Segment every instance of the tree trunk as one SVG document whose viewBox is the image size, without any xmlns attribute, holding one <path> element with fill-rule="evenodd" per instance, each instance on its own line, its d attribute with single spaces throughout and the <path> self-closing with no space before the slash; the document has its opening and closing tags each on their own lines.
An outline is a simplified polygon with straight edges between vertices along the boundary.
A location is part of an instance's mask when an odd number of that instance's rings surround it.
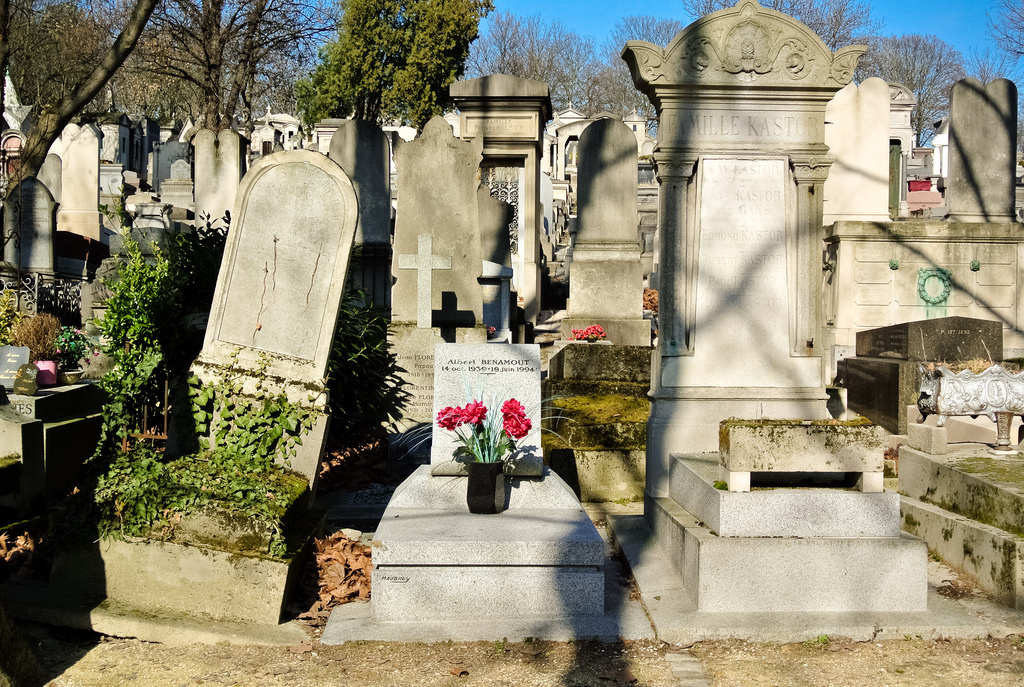
<svg viewBox="0 0 1024 687">
<path fill-rule="evenodd" d="M 100 91 L 123 63 L 134 48 L 147 21 L 160 0 L 137 0 L 132 13 L 114 43 L 106 52 L 100 62 L 86 78 L 80 82 L 71 94 L 57 105 L 54 111 L 41 113 L 28 135 L 21 157 L 19 168 L 15 176 L 17 180 L 37 175 L 51 146 L 66 126 Z"/>
</svg>

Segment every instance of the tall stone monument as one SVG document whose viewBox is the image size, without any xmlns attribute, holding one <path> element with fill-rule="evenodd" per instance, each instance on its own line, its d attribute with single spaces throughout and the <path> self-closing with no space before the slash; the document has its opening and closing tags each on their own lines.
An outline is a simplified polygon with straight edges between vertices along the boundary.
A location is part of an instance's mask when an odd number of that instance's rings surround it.
<svg viewBox="0 0 1024 687">
<path fill-rule="evenodd" d="M 490 188 L 491 194 L 517 208 L 515 225 L 510 227 L 513 258 L 513 285 L 528 323 L 535 323 L 540 309 L 540 235 L 544 233 L 540 196 L 540 166 L 545 124 L 552 114 L 548 84 L 501 74 L 452 83 L 450 93 L 460 113 L 460 135 L 463 139 L 480 141 L 483 145 L 483 158 L 480 168 L 480 180 Z"/>
<path fill-rule="evenodd" d="M 483 297 L 479 280 L 482 264 L 477 193 L 482 144 L 480 140 L 461 141 L 453 137 L 450 127 L 442 117 L 435 117 L 426 124 L 421 137 L 398 148 L 396 152 L 399 199 L 396 220 L 393 263 L 392 322 L 390 333 L 399 365 L 406 370 L 405 379 L 410 382 L 411 400 L 404 413 L 404 420 L 415 423 L 433 421 L 433 398 L 434 350 L 437 343 L 478 343 L 486 341 L 486 328 L 482 319 Z"/>
<path fill-rule="evenodd" d="M 57 216 L 57 229 L 97 240 L 101 239 L 101 216 L 98 209 L 99 205 L 100 183 L 99 173 L 100 163 L 100 143 L 103 136 L 98 126 L 93 123 L 72 123 L 65 128 L 61 135 L 63 146 L 62 169 L 62 200 Z"/>
<path fill-rule="evenodd" d="M 374 123 L 363 120 L 343 120 L 331 139 L 329 157 L 341 166 L 352 181 L 359 203 L 359 211 L 353 256 L 349 278 L 352 284 L 365 290 L 373 304 L 389 310 L 391 299 L 391 224 L 390 145 L 382 130 Z"/>
<path fill-rule="evenodd" d="M 949 177 L 946 197 L 950 220 L 956 222 L 1015 222 L 1015 176 L 1017 132 L 1017 88 L 1008 79 L 997 79 L 985 85 L 973 77 L 956 82 L 950 94 L 949 159 Z"/>
<path fill-rule="evenodd" d="M 649 346 L 651 341 L 651 325 L 642 318 L 643 274 L 637 228 L 637 168 L 636 139 L 630 128 L 619 120 L 603 119 L 588 126 L 580 137 L 578 175 L 578 232 L 573 253 L 567 318 L 562 322 L 562 335 L 569 337 L 573 328 L 582 329 L 595 324 L 602 326 L 613 344 Z"/>
<path fill-rule="evenodd" d="M 845 220 L 886 222 L 890 220 L 889 195 L 890 86 L 882 79 L 875 77 L 864 80 L 860 85 L 851 83 L 840 90 L 826 107 L 824 137 L 830 153 L 835 159 L 824 185 L 823 225 Z"/>
<path fill-rule="evenodd" d="M 285 151 L 262 157 L 242 180 L 232 214 L 233 221 L 225 249 L 202 351 L 192 369 L 204 382 L 229 375 L 243 379 L 243 393 L 254 394 L 258 378 L 274 393 L 285 392 L 292 403 L 308 403 L 311 389 L 322 383 L 331 351 L 355 229 L 358 208 L 351 182 L 337 163 L 312 151 Z M 305 437 L 291 466 L 315 485 L 329 417 L 322 415 L 310 436 Z M 315 401 L 322 407 L 326 405 L 326 391 Z"/>
<path fill-rule="evenodd" d="M 718 448 L 719 422 L 727 418 L 827 418 L 823 353 L 829 351 L 820 317 L 823 186 L 833 160 L 824 141 L 826 106 L 838 90 L 850 82 L 863 46 L 850 46 L 832 53 L 810 29 L 785 14 L 765 9 L 752 0 L 742 0 L 737 6 L 703 17 L 679 33 L 664 49 L 646 42 L 629 41 L 622 52 L 638 88 L 650 98 L 660 116 L 659 139 L 654 154 L 660 186 L 659 342 L 652 369 L 652 404 L 647 443 L 647 494 L 652 497 L 667 496 L 669 455 L 673 450 L 712 451 Z"/>
<path fill-rule="evenodd" d="M 239 182 L 245 172 L 245 153 L 247 146 L 240 135 L 231 129 L 224 129 L 219 132 L 203 129 L 196 134 L 193 140 L 195 177 L 194 182 L 195 214 L 197 218 L 207 213 L 211 220 L 217 221 L 233 208 L 239 187 Z"/>
</svg>

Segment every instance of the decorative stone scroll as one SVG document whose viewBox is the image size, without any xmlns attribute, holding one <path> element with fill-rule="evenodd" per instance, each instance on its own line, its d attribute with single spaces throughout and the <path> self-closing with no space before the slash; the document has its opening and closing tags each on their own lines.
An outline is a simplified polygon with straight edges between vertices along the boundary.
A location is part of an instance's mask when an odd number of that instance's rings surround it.
<svg viewBox="0 0 1024 687">
<path fill-rule="evenodd" d="M 637 87 L 645 93 L 644 83 L 699 83 L 704 85 L 745 83 L 774 84 L 831 82 L 841 87 L 851 82 L 860 55 L 865 51 L 865 46 L 849 46 L 832 53 L 808 27 L 779 12 L 761 7 L 755 0 L 743 0 L 735 6 L 707 15 L 677 34 L 665 49 L 643 41 L 629 41 L 621 54 L 632 70 Z"/>
</svg>

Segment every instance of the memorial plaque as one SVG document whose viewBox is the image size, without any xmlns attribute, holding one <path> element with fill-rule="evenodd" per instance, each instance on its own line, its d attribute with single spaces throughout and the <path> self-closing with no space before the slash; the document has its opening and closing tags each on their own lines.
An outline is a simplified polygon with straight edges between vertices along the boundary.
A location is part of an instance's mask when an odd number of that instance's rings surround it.
<svg viewBox="0 0 1024 687">
<path fill-rule="evenodd" d="M 38 369 L 32 364 L 23 364 L 17 371 L 13 386 L 13 393 L 16 394 L 29 396 L 34 395 L 38 387 L 36 380 L 38 373 Z"/>
<path fill-rule="evenodd" d="M 1002 323 L 995 321 L 956 316 L 910 322 L 858 332 L 856 336 L 856 356 L 940 362 L 948 362 L 978 359 L 1001 361 L 1003 354 Z"/>
<path fill-rule="evenodd" d="M 694 354 L 697 359 L 706 361 L 701 370 L 701 384 L 712 386 L 785 386 L 793 384 L 789 336 L 789 307 L 786 246 L 785 169 L 783 160 L 712 159 L 703 161 L 700 197 L 699 239 Z"/>
<path fill-rule="evenodd" d="M 541 405 L 541 368 L 539 346 L 535 344 L 437 344 L 434 358 L 434 417 L 445 407 L 463 407 L 475 400 L 487 406 L 487 418 L 500 418 L 502 404 L 513 398 L 524 406 L 533 428 L 520 442 L 505 473 L 520 476 L 540 476 L 543 468 L 540 431 Z M 454 453 L 460 445 L 454 432 L 438 427 L 434 422 L 431 461 L 433 475 L 458 475 L 467 474 L 464 462 L 453 460 Z"/>
<path fill-rule="evenodd" d="M 0 383 L 8 390 L 12 390 L 16 379 L 19 368 L 29 362 L 30 352 L 28 347 L 4 346 L 0 348 Z"/>
</svg>

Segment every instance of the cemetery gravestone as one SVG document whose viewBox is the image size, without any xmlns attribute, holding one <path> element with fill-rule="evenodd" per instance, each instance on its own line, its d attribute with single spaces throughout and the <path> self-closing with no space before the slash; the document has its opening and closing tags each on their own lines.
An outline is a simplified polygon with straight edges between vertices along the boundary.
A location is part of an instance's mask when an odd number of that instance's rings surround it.
<svg viewBox="0 0 1024 687">
<path fill-rule="evenodd" d="M 956 82 L 950 94 L 949 147 L 949 169 L 946 196 L 950 220 L 957 222 L 1015 222 L 1015 180 L 1017 128 L 1017 89 L 1011 81 L 999 78 L 985 85 L 973 77 Z"/>
<path fill-rule="evenodd" d="M 514 207 L 491 196 L 487 187 L 481 185 L 477 194 L 479 205 L 481 247 L 483 259 L 483 272 L 480 280 L 483 299 L 483 321 L 493 332 L 488 331 L 488 340 L 492 342 L 512 342 L 512 310 L 515 306 L 515 295 L 510 288 L 514 272 L 511 267 L 510 226 L 515 220 Z"/>
<path fill-rule="evenodd" d="M 15 382 L 18 377 L 18 373 L 21 367 L 28 364 L 30 352 L 27 347 L 4 346 L 0 348 L 0 383 L 8 390 L 13 390 Z"/>
<path fill-rule="evenodd" d="M 248 377 L 244 387 L 252 394 L 258 375 L 263 375 L 272 393 L 285 392 L 292 403 L 309 403 L 310 390 L 320 384 L 326 375 L 355 229 L 357 202 L 350 181 L 338 165 L 322 155 L 309 151 L 287 151 L 263 156 L 243 179 L 232 215 L 236 218 L 228 237 L 202 352 L 192 368 L 204 382 L 217 378 L 228 370 Z M 328 417 L 322 416 L 310 436 L 306 437 L 291 465 L 315 486 Z M 322 394 L 316 402 L 321 408 L 327 402 Z M 264 374 L 260 372 L 263 362 L 267 363 Z"/>
<path fill-rule="evenodd" d="M 825 109 L 825 142 L 835 159 L 824 185 L 823 224 L 827 225 L 844 220 L 867 221 L 889 221 L 889 177 L 884 172 L 889 166 L 890 92 L 889 84 L 882 79 L 875 77 L 864 80 L 860 85 L 851 83 L 840 90 Z"/>
<path fill-rule="evenodd" d="M 570 275 L 568 316 L 562 323 L 562 336 L 570 338 L 572 329 L 582 329 L 595 324 L 603 327 L 612 344 L 650 346 L 651 326 L 642 318 L 643 272 L 640 260 L 641 250 L 637 235 L 637 161 L 635 136 L 628 126 L 616 119 L 602 119 L 588 126 L 580 136 L 579 148 L 578 232 L 573 252 L 573 265 Z"/>
<path fill-rule="evenodd" d="M 4 249 L 4 261 L 24 272 L 52 273 L 54 269 L 55 215 L 56 204 L 48 189 L 35 178 L 29 177 L 20 182 L 3 201 L 5 236 L 14 236 L 16 240 L 8 241 Z"/>
<path fill-rule="evenodd" d="M 369 299 L 379 307 L 389 309 L 391 297 L 391 230 L 390 147 L 387 139 L 380 127 L 371 122 L 363 120 L 342 120 L 331 139 L 329 157 L 341 166 L 352 181 L 359 203 L 359 216 L 355 240 L 356 248 L 349 278 L 354 285 L 365 290 Z"/>
<path fill-rule="evenodd" d="M 20 366 L 17 371 L 12 389 L 13 394 L 31 396 L 38 390 L 37 378 L 38 374 L 38 368 L 33 364 L 28 363 Z"/>
<path fill-rule="evenodd" d="M 194 206 L 193 193 L 193 185 L 191 175 L 191 165 L 187 159 L 182 158 L 174 161 L 170 166 L 170 176 L 162 182 L 160 193 L 162 202 L 178 208 L 190 208 Z"/>
<path fill-rule="evenodd" d="M 435 351 L 434 388 L 434 418 L 445 407 L 462 407 L 474 400 L 481 402 L 487 407 L 487 418 L 499 416 L 502 403 L 513 398 L 522 403 L 532 424 L 530 432 L 519 442 L 505 473 L 516 476 L 541 476 L 543 467 L 540 435 L 541 405 L 540 383 L 541 369 L 539 346 L 535 344 L 494 345 L 490 344 L 438 344 Z M 431 453 L 431 475 L 468 475 L 465 462 L 453 457 L 459 445 L 453 432 L 441 429 L 434 422 Z"/>
<path fill-rule="evenodd" d="M 46 157 L 36 178 L 45 185 L 50 192 L 55 202 L 59 204 L 62 202 L 62 183 L 61 172 L 62 162 L 60 157 L 56 154 L 50 153 Z"/>
<path fill-rule="evenodd" d="M 392 274 L 395 280 L 392 292 L 392 326 L 389 332 L 399 365 L 407 371 L 404 377 L 410 384 L 411 401 L 404 412 L 404 420 L 415 423 L 432 421 L 434 351 L 436 343 L 470 343 L 486 341 L 486 330 L 482 320 L 481 259 L 477 192 L 481 145 L 479 141 L 459 141 L 453 137 L 449 126 L 442 117 L 435 117 L 426 126 L 421 137 L 397 148 L 399 203 L 396 220 Z"/>
<path fill-rule="evenodd" d="M 244 158 L 246 148 L 240 135 L 231 129 L 225 129 L 218 132 L 205 129 L 198 132 L 193 140 L 195 167 L 195 213 L 197 217 L 207 214 L 214 221 L 219 220 L 234 206 L 239 188 L 239 181 L 246 170 Z"/>
<path fill-rule="evenodd" d="M 98 210 L 100 185 L 99 172 L 101 131 L 95 123 L 72 124 L 65 127 L 61 135 L 63 145 L 62 168 L 62 200 L 57 216 L 57 230 L 78 234 L 97 241 L 101 238 L 101 216 Z"/>
</svg>

